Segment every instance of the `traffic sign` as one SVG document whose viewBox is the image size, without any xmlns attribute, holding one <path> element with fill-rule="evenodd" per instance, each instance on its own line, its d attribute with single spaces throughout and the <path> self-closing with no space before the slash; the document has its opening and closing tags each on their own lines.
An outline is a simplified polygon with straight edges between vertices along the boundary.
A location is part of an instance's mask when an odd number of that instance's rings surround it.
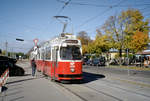
<svg viewBox="0 0 150 101">
<path fill-rule="evenodd" d="M 35 45 L 37 46 L 38 40 L 39 39 L 35 39 L 33 40 Z"/>
</svg>

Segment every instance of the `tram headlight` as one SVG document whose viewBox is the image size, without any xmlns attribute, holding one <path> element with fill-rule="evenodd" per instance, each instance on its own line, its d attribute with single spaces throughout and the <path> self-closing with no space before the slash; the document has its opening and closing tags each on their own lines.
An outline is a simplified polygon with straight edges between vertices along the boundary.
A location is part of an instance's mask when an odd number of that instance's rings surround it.
<svg viewBox="0 0 150 101">
<path fill-rule="evenodd" d="M 73 68 L 71 68 L 71 72 L 75 72 L 75 69 Z"/>
<path fill-rule="evenodd" d="M 71 72 L 75 72 L 75 63 L 74 62 L 70 62 L 70 70 Z"/>
<path fill-rule="evenodd" d="M 67 43 L 63 43 L 62 46 L 63 47 L 67 47 Z"/>
</svg>

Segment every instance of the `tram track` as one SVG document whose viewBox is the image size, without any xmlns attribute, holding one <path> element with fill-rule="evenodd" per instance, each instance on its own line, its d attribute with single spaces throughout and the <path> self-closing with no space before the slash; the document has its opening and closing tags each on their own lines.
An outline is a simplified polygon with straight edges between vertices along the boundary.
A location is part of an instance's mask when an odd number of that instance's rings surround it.
<svg viewBox="0 0 150 101">
<path fill-rule="evenodd" d="M 147 95 L 147 93 L 141 91 L 141 88 L 143 91 L 143 87 L 140 85 L 135 85 L 136 89 L 133 88 L 131 89 L 127 87 L 126 86 L 125 88 L 126 84 L 130 87 L 131 83 L 124 82 L 122 82 L 118 80 L 116 80 L 120 82 L 111 81 L 115 79 L 108 78 L 110 79 L 102 79 L 98 80 L 97 78 L 97 82 L 90 82 L 92 83 L 83 82 L 83 84 L 63 84 L 58 82 L 54 82 L 55 85 L 59 86 L 59 88 L 63 88 L 64 89 L 69 93 L 74 96 L 74 98 L 80 99 L 78 100 L 81 101 L 89 101 L 93 100 L 94 101 L 99 101 L 96 99 L 98 99 L 102 101 L 108 101 L 105 99 L 108 99 L 112 101 L 124 101 L 126 99 L 130 100 L 135 99 L 145 99 L 147 100 L 145 101 L 150 101 L 146 99 L 149 99 L 150 99 L 150 95 Z M 88 75 L 86 75 L 86 79 L 84 80 L 92 79 L 93 81 L 93 78 Z M 137 96 L 137 98 L 132 98 L 132 96 Z M 102 80 L 102 85 L 99 85 L 99 82 L 100 84 Z M 121 86 L 121 84 L 123 84 L 125 83 L 125 85 Z M 106 90 L 110 89 L 110 92 Z M 121 94 L 119 94 L 119 93 L 121 90 Z M 124 93 L 126 94 L 125 96 L 123 95 Z M 115 94 L 117 94 L 118 92 L 118 95 Z M 145 87 L 144 89 L 146 89 Z"/>
<path fill-rule="evenodd" d="M 83 101 L 91 101 L 87 98 L 85 97 L 87 96 L 84 96 L 80 93 L 79 93 L 73 89 L 72 88 L 71 86 L 73 86 L 77 88 L 81 88 L 81 87 L 85 88 L 86 87 L 89 91 L 90 93 L 91 90 L 95 92 L 96 95 L 96 93 L 99 94 L 104 95 L 116 101 L 124 101 L 124 99 L 120 98 L 119 98 L 113 94 L 108 93 L 107 91 L 99 90 L 93 86 L 87 85 L 83 84 L 85 85 L 81 84 L 78 85 L 74 84 L 68 84 L 70 85 L 66 84 L 56 83 L 58 85 L 64 88 L 69 92 L 73 94 L 79 98 Z M 110 83 L 110 85 L 107 85 L 111 88 L 119 89 L 130 94 L 135 94 L 133 95 L 141 96 L 145 97 L 149 99 L 150 97 L 149 95 L 146 95 L 138 92 L 123 88 L 112 85 L 111 84 L 112 82 L 109 82 L 109 80 L 108 83 Z M 106 81 L 108 80 L 105 81 L 106 80 L 103 80 L 103 81 L 108 82 Z M 97 96 L 99 96 L 98 94 Z"/>
<path fill-rule="evenodd" d="M 110 88 L 114 88 L 119 89 L 125 92 L 130 93 L 136 94 L 144 97 L 150 98 L 150 96 L 145 94 L 134 91 L 128 89 L 122 88 L 116 85 L 118 85 L 119 85 L 119 84 L 113 81 L 114 82 L 104 79 L 106 80 L 102 79 L 101 80 L 101 81 L 106 82 L 107 82 L 107 84 Z M 106 96 L 107 94 L 107 93 L 100 91 L 95 88 L 91 87 L 87 85 L 84 85 L 87 87 L 97 91 L 105 94 Z M 112 96 L 113 97 L 119 100 L 119 101 L 123 101 L 122 100 L 117 98 L 117 97 Z M 108 94 L 108 96 L 110 96 L 112 95 Z M 91 78 L 89 75 L 88 78 Z M 97 83 L 92 83 L 95 84 Z M 115 84 L 115 85 L 111 85 L 114 84 Z M 129 84 L 131 84 L 130 82 Z M 141 86 L 140 84 L 139 86 Z M 147 87 L 147 86 L 146 85 L 146 87 Z"/>
<path fill-rule="evenodd" d="M 98 92 L 99 93 L 103 94 L 112 98 L 118 101 L 123 101 L 123 100 L 114 96 L 109 94 L 102 91 L 98 90 L 86 85 L 86 87 Z"/>
<path fill-rule="evenodd" d="M 133 91 L 123 88 L 112 85 L 111 86 L 110 84 L 114 83 L 115 84 L 117 85 L 117 83 L 106 80 L 101 80 L 109 83 L 111 83 L 107 85 L 110 85 L 110 88 L 111 87 L 119 89 L 127 92 L 132 93 L 146 97 L 150 98 L 150 96 L 148 95 L 147 95 Z"/>
<path fill-rule="evenodd" d="M 64 88 L 68 91 L 73 94 L 79 98 L 83 101 L 88 101 L 88 100 L 76 93 L 70 89 L 66 87 L 62 84 L 57 82 L 56 84 Z"/>
<path fill-rule="evenodd" d="M 100 91 L 89 86 L 85 85 L 84 86 L 80 84 L 75 86 L 80 87 L 78 86 L 82 87 L 86 87 L 86 88 L 91 90 L 95 92 L 96 93 L 104 95 L 115 100 L 116 101 L 123 101 L 123 100 L 114 96 L 109 94 L 102 91 Z M 82 94 L 77 93 L 67 86 L 64 86 L 66 85 L 59 83 L 55 83 L 58 85 L 64 88 L 71 93 L 78 97 L 83 101 L 91 101 L 87 99 L 81 95 Z"/>
<path fill-rule="evenodd" d="M 103 95 L 103 99 L 104 98 L 105 98 L 104 96 L 106 96 L 112 99 L 112 100 L 119 101 L 124 101 L 124 97 L 122 98 L 118 97 L 118 95 L 114 95 L 113 92 L 111 95 L 111 93 L 106 91 L 103 89 L 99 90 L 101 89 L 98 89 L 94 86 L 87 84 L 77 84 L 79 85 L 73 84 L 68 84 L 70 85 L 66 84 L 59 83 L 57 82 L 56 84 L 64 88 L 65 89 L 69 92 L 73 94 L 77 97 L 83 101 L 90 101 L 86 96 L 83 96 L 85 95 L 75 90 L 75 88 L 77 89 L 84 88 L 85 90 L 85 86 L 90 93 L 93 93 L 89 91 L 93 90 L 91 91 L 95 92 L 95 95 L 98 94 Z M 148 98 L 149 100 L 150 96 L 143 93 L 139 92 L 124 88 L 125 87 L 120 87 L 119 84 L 113 81 L 110 81 L 106 79 L 102 79 L 100 80 L 104 82 L 102 83 L 106 83 L 106 84 L 110 89 L 115 90 L 115 89 L 117 90 L 121 90 L 123 92 L 127 92 L 125 93 L 132 94 L 138 96 L 145 97 L 146 99 Z M 86 75 L 88 79 L 92 77 Z M 96 84 L 97 85 L 97 83 L 93 82 L 92 83 L 92 84 Z M 100 85 L 97 86 L 99 88 Z M 100 95 L 96 95 L 98 96 Z"/>
</svg>

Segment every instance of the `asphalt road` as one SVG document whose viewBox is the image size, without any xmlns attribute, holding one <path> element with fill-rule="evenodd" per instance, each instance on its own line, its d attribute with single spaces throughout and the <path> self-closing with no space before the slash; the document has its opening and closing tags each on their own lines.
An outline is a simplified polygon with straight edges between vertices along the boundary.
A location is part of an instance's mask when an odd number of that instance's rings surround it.
<svg viewBox="0 0 150 101">
<path fill-rule="evenodd" d="M 56 82 L 51 82 L 49 78 L 44 76 L 40 73 L 36 73 L 37 77 L 32 79 L 31 74 L 31 69 L 29 65 L 29 62 L 19 62 L 18 65 L 22 67 L 23 67 L 26 72 L 25 76 L 10 77 L 6 85 L 5 92 L 4 90 L 2 94 L 0 94 L 0 101 L 150 101 L 150 82 L 149 84 L 150 79 L 148 78 L 149 73 L 144 75 L 144 73 L 142 72 L 144 76 L 136 75 L 135 73 L 128 75 L 127 76 L 126 70 L 122 70 L 118 69 L 117 70 L 104 67 L 94 67 L 84 66 L 83 69 L 83 74 L 84 78 L 83 82 L 79 84 L 77 83 L 64 84 Z"/>
<path fill-rule="evenodd" d="M 96 73 L 106 75 L 110 77 L 114 77 L 122 79 L 132 80 L 133 81 L 146 83 L 150 84 L 150 71 L 143 71 L 139 70 L 127 69 L 114 68 L 110 68 L 106 66 L 100 67 L 102 66 L 90 66 L 84 65 L 83 68 L 84 71 Z"/>
</svg>

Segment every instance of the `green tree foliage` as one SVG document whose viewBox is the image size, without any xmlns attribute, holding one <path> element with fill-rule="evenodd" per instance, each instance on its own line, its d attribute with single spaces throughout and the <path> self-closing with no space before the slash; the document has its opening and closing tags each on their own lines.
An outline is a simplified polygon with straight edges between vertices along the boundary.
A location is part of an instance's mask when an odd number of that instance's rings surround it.
<svg viewBox="0 0 150 101">
<path fill-rule="evenodd" d="M 2 55 L 6 55 L 6 51 L 4 49 L 2 52 Z"/>
<path fill-rule="evenodd" d="M 84 54 L 88 53 L 88 49 L 87 51 L 88 48 L 88 45 L 82 45 L 82 53 Z"/>
<path fill-rule="evenodd" d="M 92 42 L 88 44 L 87 48 L 87 52 L 91 54 L 95 54 L 96 53 L 96 49 L 95 44 L 96 43 Z"/>
<path fill-rule="evenodd" d="M 100 37 L 96 36 L 96 38 L 94 42 L 95 42 L 95 46 L 98 51 L 98 49 L 101 50 L 101 52 L 105 52 L 109 50 L 111 48 L 111 44 L 109 39 L 107 35 L 104 35 Z"/>
<path fill-rule="evenodd" d="M 88 53 L 93 54 L 99 55 L 104 52 L 108 51 L 111 47 L 112 46 L 110 41 L 109 38 L 110 40 L 109 36 L 105 35 L 102 35 L 101 31 L 97 29 L 97 31 L 96 29 L 97 33 L 94 41 L 88 44 L 88 49 L 87 47 Z"/>
</svg>

